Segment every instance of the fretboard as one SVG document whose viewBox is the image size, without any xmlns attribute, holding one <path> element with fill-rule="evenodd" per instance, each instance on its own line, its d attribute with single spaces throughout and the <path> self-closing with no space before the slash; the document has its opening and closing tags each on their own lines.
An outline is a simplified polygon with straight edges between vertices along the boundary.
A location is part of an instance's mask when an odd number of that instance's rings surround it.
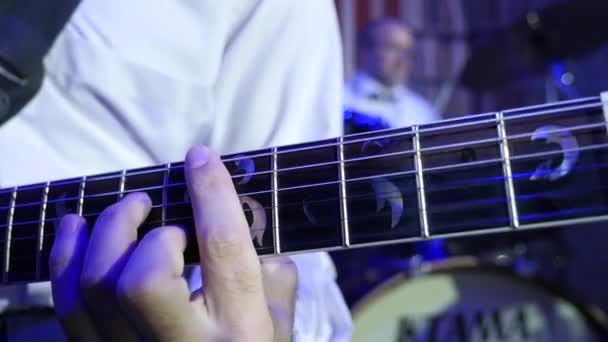
<svg viewBox="0 0 608 342">
<path fill-rule="evenodd" d="M 291 254 L 312 251 L 351 248 L 428 239 L 510 231 L 608 220 L 608 138 L 606 124 L 608 96 L 598 97 L 472 116 L 425 125 L 357 134 L 316 142 L 260 150 L 223 157 L 243 205 L 243 209 L 251 228 L 251 238 L 259 255 Z M 154 206 L 140 230 L 140 237 L 152 228 L 164 225 L 181 225 L 193 231 L 192 214 L 184 178 L 183 163 L 178 162 L 145 168 L 17 187 L 0 190 L 0 275 L 3 283 L 42 281 L 49 278 L 48 259 L 58 220 L 68 212 L 84 215 L 91 228 L 102 211 L 128 193 L 139 191 L 148 192 Z M 193 240 L 185 252 L 188 263 L 197 261 L 197 248 Z"/>
</svg>

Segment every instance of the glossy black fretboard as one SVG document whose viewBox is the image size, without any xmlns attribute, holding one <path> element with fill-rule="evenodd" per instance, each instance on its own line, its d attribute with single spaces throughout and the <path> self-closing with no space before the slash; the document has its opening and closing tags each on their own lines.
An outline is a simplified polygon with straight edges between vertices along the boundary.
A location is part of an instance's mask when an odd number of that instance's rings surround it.
<svg viewBox="0 0 608 342">
<path fill-rule="evenodd" d="M 345 248 L 423 239 L 560 225 L 608 219 L 608 141 L 603 101 L 599 97 L 576 101 L 481 115 L 421 126 L 354 135 L 318 142 L 262 150 L 223 157 L 242 201 L 245 214 L 251 226 L 251 236 L 258 253 L 264 255 Z M 182 162 L 166 165 L 0 190 L 0 273 L 2 282 L 37 281 L 48 279 L 48 258 L 59 217 L 67 213 L 80 213 L 86 217 L 91 227 L 102 210 L 129 192 L 146 190 L 155 205 L 140 231 L 141 235 L 158 225 L 177 224 L 192 228 L 191 208 L 185 186 Z M 196 261 L 196 247 L 193 242 L 186 252 L 187 261 Z"/>
</svg>

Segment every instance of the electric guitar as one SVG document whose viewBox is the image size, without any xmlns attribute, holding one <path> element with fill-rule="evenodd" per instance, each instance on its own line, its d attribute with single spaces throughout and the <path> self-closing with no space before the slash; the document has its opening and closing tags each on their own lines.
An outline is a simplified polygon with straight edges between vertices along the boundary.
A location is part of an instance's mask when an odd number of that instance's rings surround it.
<svg viewBox="0 0 608 342">
<path fill-rule="evenodd" d="M 608 92 L 597 97 L 464 117 L 426 125 L 356 134 L 315 142 L 260 150 L 222 157 L 232 176 L 250 226 L 252 240 L 259 255 L 289 254 L 499 232 L 514 231 L 608 220 Z M 49 278 L 48 259 L 58 219 L 66 213 L 82 214 L 91 226 L 102 210 L 130 192 L 146 191 L 152 200 L 153 208 L 139 231 L 141 236 L 154 227 L 172 224 L 185 226 L 192 233 L 192 214 L 184 179 L 183 162 L 4 189 L 0 189 L 0 281 L 4 283 L 45 281 Z M 193 241 L 185 252 L 186 262 L 197 261 L 197 249 Z"/>
</svg>

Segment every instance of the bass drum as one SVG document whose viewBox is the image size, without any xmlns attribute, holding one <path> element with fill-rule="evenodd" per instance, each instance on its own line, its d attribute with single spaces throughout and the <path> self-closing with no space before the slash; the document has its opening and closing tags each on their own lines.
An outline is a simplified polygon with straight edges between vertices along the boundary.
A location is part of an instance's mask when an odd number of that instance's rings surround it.
<svg viewBox="0 0 608 342">
<path fill-rule="evenodd" d="M 480 267 L 474 259 L 463 258 L 449 260 L 429 267 L 418 275 L 409 278 L 403 275 L 395 276 L 364 297 L 353 309 L 354 327 L 353 341 L 393 341 L 397 342 L 414 341 L 426 342 L 453 341 L 608 341 L 608 334 L 599 312 L 590 312 L 562 293 L 538 282 L 495 267 Z"/>
</svg>

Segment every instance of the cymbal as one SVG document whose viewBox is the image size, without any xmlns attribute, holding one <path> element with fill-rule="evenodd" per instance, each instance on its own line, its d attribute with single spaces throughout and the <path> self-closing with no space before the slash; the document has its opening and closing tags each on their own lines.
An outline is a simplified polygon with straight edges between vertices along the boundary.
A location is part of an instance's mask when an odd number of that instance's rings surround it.
<svg viewBox="0 0 608 342">
<path fill-rule="evenodd" d="M 460 77 L 461 84 L 477 90 L 496 88 L 508 83 L 526 78 L 531 74 L 540 74 L 545 73 L 552 62 L 567 59 L 577 59 L 595 50 L 608 40 L 608 0 L 571 0 L 536 11 L 529 11 L 524 17 L 517 20 L 510 26 L 480 37 L 474 41 L 471 54 Z"/>
</svg>

